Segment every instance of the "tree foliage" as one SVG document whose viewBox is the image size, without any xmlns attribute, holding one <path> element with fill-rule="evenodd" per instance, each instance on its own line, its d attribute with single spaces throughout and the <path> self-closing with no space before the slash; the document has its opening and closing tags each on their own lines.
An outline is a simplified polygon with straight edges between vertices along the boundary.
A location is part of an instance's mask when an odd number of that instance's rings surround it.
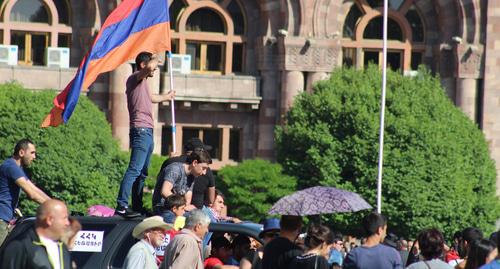
<svg viewBox="0 0 500 269">
<path fill-rule="evenodd" d="M 0 85 L 0 158 L 4 159 L 9 158 L 12 154 L 15 143 L 22 138 L 30 138 L 35 144 L 37 148 L 37 158 L 30 169 L 32 180 L 52 197 L 60 199 L 66 202 L 72 211 L 84 212 L 87 207 L 94 204 L 105 204 L 111 207 L 115 206 L 119 184 L 127 165 L 127 154 L 120 151 L 117 142 L 112 138 L 110 125 L 106 120 L 103 113 L 85 96 L 81 96 L 77 107 L 68 123 L 55 128 L 40 128 L 40 123 L 52 106 L 52 100 L 55 95 L 55 91 L 43 91 L 31 92 L 14 83 Z M 33 213 L 37 205 L 24 197 L 21 201 L 21 209 L 26 213 Z"/>
<path fill-rule="evenodd" d="M 477 126 L 448 99 L 440 85 L 439 79 L 434 77 L 424 70 L 419 70 L 417 77 L 406 77 L 394 72 L 388 72 L 387 86 L 382 203 L 382 210 L 389 218 L 389 228 L 399 235 L 414 236 L 420 230 L 427 227 L 438 227 L 448 235 L 464 227 L 473 226 L 482 228 L 485 232 L 492 231 L 495 220 L 500 214 L 499 203 L 495 195 L 496 173 L 494 163 L 490 157 L 484 136 Z M 279 162 L 283 165 L 285 173 L 296 176 L 299 188 L 317 185 L 334 186 L 359 193 L 371 204 L 375 206 L 376 201 L 381 75 L 376 66 L 364 70 L 342 69 L 334 70 L 330 79 L 316 84 L 313 94 L 304 93 L 297 97 L 293 106 L 286 117 L 286 124 L 276 131 Z M 341 230 L 351 230 L 358 225 L 360 214 L 347 214 L 329 217 L 330 221 Z"/>
<path fill-rule="evenodd" d="M 268 211 L 274 203 L 282 197 L 295 191 L 296 181 L 294 177 L 283 175 L 281 166 L 261 159 L 245 160 L 237 166 L 226 166 L 218 172 L 217 187 L 221 189 L 225 195 L 230 210 L 231 215 L 246 220 L 250 220 L 257 222 L 266 216 Z"/>
</svg>

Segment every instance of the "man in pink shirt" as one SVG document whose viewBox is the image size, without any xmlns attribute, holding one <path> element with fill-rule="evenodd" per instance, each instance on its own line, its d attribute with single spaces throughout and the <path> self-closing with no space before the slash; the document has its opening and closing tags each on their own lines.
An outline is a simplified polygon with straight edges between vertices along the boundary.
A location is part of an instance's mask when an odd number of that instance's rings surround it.
<svg viewBox="0 0 500 269">
<path fill-rule="evenodd" d="M 126 91 L 130 123 L 130 131 L 129 135 L 130 139 L 131 155 L 129 165 L 121 183 L 117 199 L 117 207 L 114 214 L 129 218 L 139 216 L 142 209 L 142 198 L 144 181 L 147 176 L 147 172 L 154 146 L 153 137 L 153 129 L 154 125 L 152 109 L 152 104 L 171 100 L 174 96 L 174 92 L 170 92 L 166 94 L 152 94 L 147 83 L 147 78 L 153 77 L 158 65 L 158 59 L 152 54 L 148 52 L 141 52 L 135 59 L 137 70 L 127 79 L 126 86 Z M 132 210 L 128 206 L 128 201 L 132 191 Z"/>
</svg>

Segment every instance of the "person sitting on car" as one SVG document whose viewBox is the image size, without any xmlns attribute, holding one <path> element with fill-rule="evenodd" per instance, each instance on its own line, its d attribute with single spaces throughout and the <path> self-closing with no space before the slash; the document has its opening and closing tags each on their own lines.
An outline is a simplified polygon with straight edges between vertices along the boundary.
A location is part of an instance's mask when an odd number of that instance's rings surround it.
<svg viewBox="0 0 500 269">
<path fill-rule="evenodd" d="M 186 201 L 184 196 L 178 194 L 174 194 L 166 198 L 162 215 L 163 219 L 166 223 L 173 224 L 175 228 L 164 232 L 165 237 L 162 244 L 156 250 L 156 255 L 158 259 L 158 265 L 162 262 L 164 258 L 164 252 L 169 243 L 173 240 L 174 236 L 184 227 L 185 223 L 185 219 L 184 215 L 185 211 Z"/>
<path fill-rule="evenodd" d="M 212 238 L 211 243 L 212 248 L 211 251 L 211 256 L 204 261 L 205 269 L 237 269 L 237 266 L 229 265 L 224 265 L 228 260 L 231 255 L 232 250 L 231 247 L 231 243 L 226 237 L 222 236 L 217 236 L 219 237 Z"/>
<path fill-rule="evenodd" d="M 191 203 L 191 198 L 192 184 L 188 185 L 188 176 L 192 174 L 195 178 L 206 174 L 207 170 L 212 162 L 212 160 L 208 152 L 202 148 L 196 148 L 186 159 L 185 163 L 177 162 L 171 163 L 161 170 L 158 175 L 153 194 L 152 203 L 155 214 L 160 215 L 166 198 L 174 194 L 185 195 L 187 204 L 185 208 L 186 211 L 190 211 L 195 208 Z"/>
<path fill-rule="evenodd" d="M 186 200 L 184 196 L 179 194 L 173 194 L 165 199 L 164 205 L 163 209 L 160 210 L 161 215 L 163 218 L 164 222 L 172 224 L 175 224 L 177 219 L 180 217 L 184 217 L 186 204 Z M 183 227 L 178 227 L 181 228 Z"/>
<path fill-rule="evenodd" d="M 222 192 L 216 189 L 215 193 L 215 198 L 214 203 L 210 206 L 209 210 L 210 215 L 209 215 L 214 222 L 230 222 L 239 223 L 242 221 L 235 217 L 224 216 L 222 213 L 225 206 L 225 197 Z"/>
<path fill-rule="evenodd" d="M 173 226 L 164 222 L 161 216 L 154 216 L 145 219 L 134 228 L 132 235 L 134 237 L 141 240 L 132 246 L 127 255 L 124 262 L 123 269 L 133 269 L 137 268 L 152 269 L 158 269 L 155 252 L 155 248 L 159 247 L 164 242 L 164 232 L 167 230 L 173 229 Z"/>
</svg>

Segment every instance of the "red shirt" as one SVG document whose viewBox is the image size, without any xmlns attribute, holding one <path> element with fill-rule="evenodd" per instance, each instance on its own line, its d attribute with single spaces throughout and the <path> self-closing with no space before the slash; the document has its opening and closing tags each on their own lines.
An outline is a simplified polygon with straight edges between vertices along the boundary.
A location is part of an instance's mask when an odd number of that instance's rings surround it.
<svg viewBox="0 0 500 269">
<path fill-rule="evenodd" d="M 209 257 L 204 261 L 204 265 L 205 269 L 212 269 L 214 266 L 219 265 L 223 265 L 222 261 L 219 259 L 215 257 Z"/>
</svg>

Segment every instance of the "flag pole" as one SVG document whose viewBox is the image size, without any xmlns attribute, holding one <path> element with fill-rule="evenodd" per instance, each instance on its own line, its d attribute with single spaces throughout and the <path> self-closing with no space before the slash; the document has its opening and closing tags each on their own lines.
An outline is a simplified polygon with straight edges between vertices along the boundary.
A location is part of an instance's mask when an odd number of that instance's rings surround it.
<svg viewBox="0 0 500 269">
<path fill-rule="evenodd" d="M 175 101 L 172 97 L 170 107 L 171 105 L 171 116 L 172 136 L 172 152 L 176 154 L 176 131 L 175 114 L 175 110 L 174 105 Z M 168 59 L 169 70 L 170 82 L 170 91 L 174 91 L 173 80 L 172 59 L 172 55 L 171 51 L 168 51 L 167 55 Z"/>
<path fill-rule="evenodd" d="M 384 139 L 385 112 L 386 98 L 386 92 L 387 58 L 387 40 L 388 8 L 388 0 L 384 0 L 383 13 L 383 55 L 382 64 L 383 62 L 382 71 L 382 88 L 381 101 L 380 124 L 379 147 L 378 177 L 377 175 L 377 212 L 381 213 L 382 187 L 382 179 L 383 161 Z"/>
</svg>

